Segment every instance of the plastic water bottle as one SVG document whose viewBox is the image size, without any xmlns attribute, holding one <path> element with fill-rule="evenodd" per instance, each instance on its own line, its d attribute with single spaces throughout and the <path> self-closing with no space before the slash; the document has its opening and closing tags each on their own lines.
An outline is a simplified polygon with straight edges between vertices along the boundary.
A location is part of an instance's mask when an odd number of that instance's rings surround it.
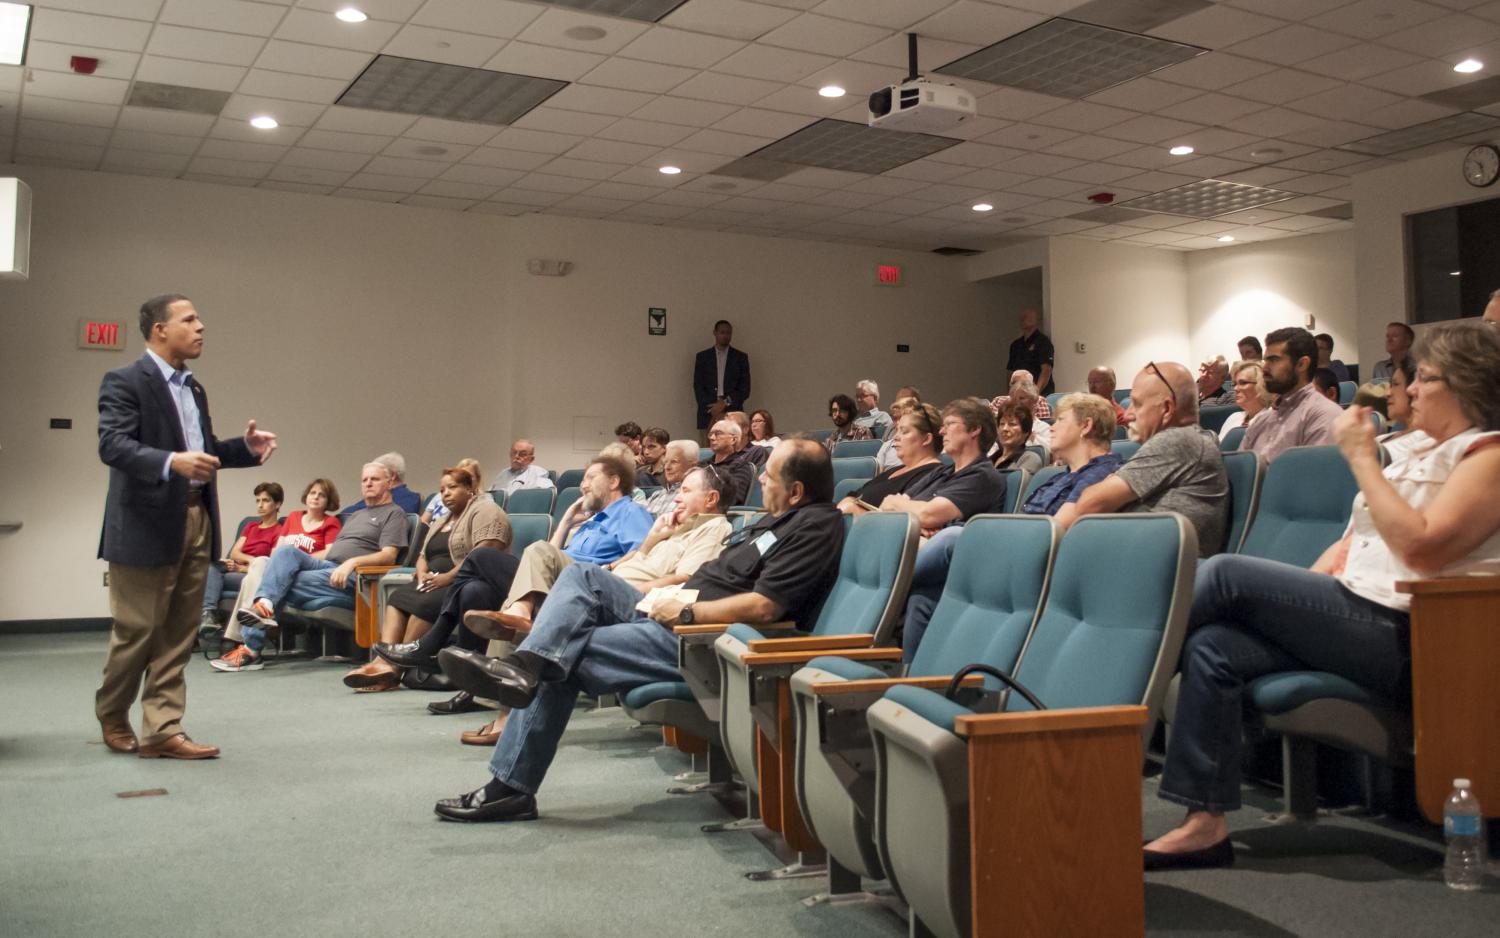
<svg viewBox="0 0 1500 938">
<path fill-rule="evenodd" d="M 1470 779 L 1460 778 L 1453 781 L 1454 789 L 1446 801 L 1444 809 L 1444 830 L 1447 843 L 1444 871 L 1445 882 L 1452 889 L 1470 891 L 1482 889 L 1485 872 L 1485 826 L 1479 803 L 1470 789 Z"/>
</svg>

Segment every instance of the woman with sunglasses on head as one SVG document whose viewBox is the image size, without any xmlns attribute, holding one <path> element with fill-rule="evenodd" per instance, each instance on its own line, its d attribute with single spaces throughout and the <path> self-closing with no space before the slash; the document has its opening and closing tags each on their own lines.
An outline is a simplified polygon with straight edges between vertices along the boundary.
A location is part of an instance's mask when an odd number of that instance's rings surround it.
<svg viewBox="0 0 1500 938">
<path fill-rule="evenodd" d="M 888 495 L 905 492 L 940 465 L 941 431 L 941 417 L 936 408 L 928 404 L 919 404 L 908 398 L 910 405 L 904 408 L 891 436 L 892 446 L 901 462 L 895 467 L 882 471 L 856 492 L 843 498 L 837 507 L 846 514 L 859 515 L 878 508 Z"/>
<path fill-rule="evenodd" d="M 1410 693 L 1409 596 L 1395 591 L 1396 582 L 1500 571 L 1500 459 L 1500 331 L 1473 320 L 1436 324 L 1417 345 L 1409 395 L 1412 425 L 1421 435 L 1394 463 L 1382 469 L 1368 408 L 1352 407 L 1335 423 L 1335 439 L 1359 487 L 1345 534 L 1308 569 L 1236 554 L 1215 557 L 1199 567 L 1182 664 L 1182 682 L 1159 795 L 1188 809 L 1182 824 L 1145 846 L 1146 869 L 1229 866 L 1234 858 L 1225 814 L 1239 807 L 1243 688 L 1256 677 L 1284 671 L 1317 670 L 1337 674 L 1397 704 L 1405 704 Z"/>
</svg>

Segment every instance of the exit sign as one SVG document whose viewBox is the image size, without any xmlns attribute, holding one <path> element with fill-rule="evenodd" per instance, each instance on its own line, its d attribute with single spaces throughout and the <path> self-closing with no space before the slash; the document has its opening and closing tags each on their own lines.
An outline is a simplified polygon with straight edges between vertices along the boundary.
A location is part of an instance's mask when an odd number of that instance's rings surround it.
<svg viewBox="0 0 1500 938">
<path fill-rule="evenodd" d="M 124 323 L 117 321 L 100 321 L 80 319 L 78 330 L 78 347 L 85 349 L 120 350 L 125 349 L 125 340 Z"/>
<path fill-rule="evenodd" d="M 901 285 L 901 270 L 899 266 L 891 265 L 877 265 L 876 272 L 876 285 L 897 286 Z"/>
</svg>

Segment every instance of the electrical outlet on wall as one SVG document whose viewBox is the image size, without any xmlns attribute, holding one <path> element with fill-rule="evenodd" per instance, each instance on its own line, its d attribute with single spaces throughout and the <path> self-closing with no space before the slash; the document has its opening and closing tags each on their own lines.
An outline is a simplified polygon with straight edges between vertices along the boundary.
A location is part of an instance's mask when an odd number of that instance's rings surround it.
<svg viewBox="0 0 1500 938">
<path fill-rule="evenodd" d="M 1074 347 L 1075 353 L 1082 354 L 1086 354 L 1086 344 L 1083 342 L 1075 342 Z"/>
<path fill-rule="evenodd" d="M 103 580 L 102 585 L 107 588 L 109 585 L 109 573 L 107 570 L 103 572 Z"/>
</svg>

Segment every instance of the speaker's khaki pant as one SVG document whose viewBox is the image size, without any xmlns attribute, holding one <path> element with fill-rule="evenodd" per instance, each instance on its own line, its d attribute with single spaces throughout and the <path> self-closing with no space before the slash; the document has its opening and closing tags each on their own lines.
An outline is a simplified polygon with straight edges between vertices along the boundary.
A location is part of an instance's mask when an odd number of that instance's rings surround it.
<svg viewBox="0 0 1500 938">
<path fill-rule="evenodd" d="M 184 548 L 180 561 L 173 566 L 146 567 L 109 563 L 111 613 L 114 621 L 102 683 L 96 694 L 96 715 L 102 723 L 124 723 L 138 692 L 143 710 L 140 741 L 144 746 L 160 743 L 180 732 L 185 703 L 185 668 L 194 648 L 210 552 L 210 525 L 206 508 L 195 504 L 188 509 Z"/>
</svg>

